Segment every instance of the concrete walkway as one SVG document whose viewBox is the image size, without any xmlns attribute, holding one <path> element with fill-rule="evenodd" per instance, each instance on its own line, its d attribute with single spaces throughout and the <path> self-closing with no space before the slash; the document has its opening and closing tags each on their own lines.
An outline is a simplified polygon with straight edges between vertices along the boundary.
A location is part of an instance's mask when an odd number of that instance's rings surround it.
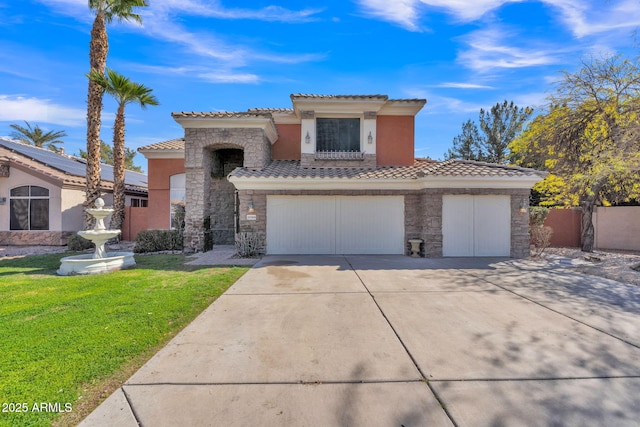
<svg viewBox="0 0 640 427">
<path fill-rule="evenodd" d="M 524 261 L 493 259 L 417 259 L 399 256 L 266 256 L 89 416 L 82 426 L 425 426 L 503 426 L 594 425 L 637 426 L 640 415 L 640 288 L 592 277 L 558 272 Z"/>
</svg>

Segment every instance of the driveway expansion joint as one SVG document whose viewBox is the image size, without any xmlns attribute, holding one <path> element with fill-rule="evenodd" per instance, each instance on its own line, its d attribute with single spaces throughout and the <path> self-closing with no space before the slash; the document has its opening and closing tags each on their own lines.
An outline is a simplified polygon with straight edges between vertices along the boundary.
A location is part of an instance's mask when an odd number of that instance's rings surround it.
<svg viewBox="0 0 640 427">
<path fill-rule="evenodd" d="M 123 394 L 136 423 L 140 426 L 142 425 L 140 418 L 135 409 L 130 398 L 130 397 L 125 389 L 125 385 L 121 386 L 120 388 Z"/>
<path fill-rule="evenodd" d="M 421 381 L 423 381 L 429 389 L 446 415 L 453 425 L 454 427 L 458 427 L 458 424 L 453 417 L 453 416 L 447 408 L 445 403 L 433 387 L 429 384 L 429 380 L 418 364 L 417 361 L 404 342 L 384 312 L 373 294 L 367 286 L 362 278 L 346 256 L 344 256 L 346 262 L 354 272 L 356 276 L 371 298 L 385 320 L 411 360 L 415 367 L 422 377 Z"/>
<path fill-rule="evenodd" d="M 499 288 L 527 301 L 537 305 L 543 308 L 580 324 L 594 330 L 613 338 L 633 347 L 640 349 L 640 345 L 636 344 L 597 327 L 571 316 L 549 307 L 544 304 L 526 296 L 522 295 L 515 291 L 494 283 L 485 278 L 473 273 L 470 274 L 477 278 Z M 463 270 L 458 269 L 459 271 Z"/>
</svg>

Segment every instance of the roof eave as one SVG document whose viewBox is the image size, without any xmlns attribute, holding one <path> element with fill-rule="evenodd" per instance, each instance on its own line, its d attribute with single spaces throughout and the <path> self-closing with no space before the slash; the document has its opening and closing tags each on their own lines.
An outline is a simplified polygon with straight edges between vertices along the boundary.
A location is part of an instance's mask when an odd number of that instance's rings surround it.
<svg viewBox="0 0 640 427">
<path fill-rule="evenodd" d="M 480 178 L 471 176 L 467 177 L 426 177 L 415 179 L 408 178 L 404 179 L 315 178 L 295 177 L 238 177 L 231 174 L 227 178 L 239 190 L 298 190 L 302 189 L 323 190 L 418 190 L 432 188 L 462 188 L 485 189 L 529 189 L 543 178 L 530 176 L 522 177 L 484 177 Z"/>
</svg>

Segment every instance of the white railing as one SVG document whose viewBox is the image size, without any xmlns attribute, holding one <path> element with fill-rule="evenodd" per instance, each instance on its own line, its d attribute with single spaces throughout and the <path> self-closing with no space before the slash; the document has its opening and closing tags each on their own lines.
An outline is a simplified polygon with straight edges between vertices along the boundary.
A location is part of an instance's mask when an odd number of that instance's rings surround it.
<svg viewBox="0 0 640 427">
<path fill-rule="evenodd" d="M 364 152 L 340 151 L 317 151 L 315 154 L 315 159 L 320 160 L 360 160 L 364 159 Z"/>
</svg>

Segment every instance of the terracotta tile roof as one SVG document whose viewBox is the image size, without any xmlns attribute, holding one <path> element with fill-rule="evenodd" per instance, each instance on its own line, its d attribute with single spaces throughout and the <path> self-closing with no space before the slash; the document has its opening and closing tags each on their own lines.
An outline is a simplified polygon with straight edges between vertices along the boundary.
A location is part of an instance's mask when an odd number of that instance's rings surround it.
<svg viewBox="0 0 640 427">
<path fill-rule="evenodd" d="M 543 176 L 541 172 L 531 169 L 504 166 L 478 162 L 451 160 L 443 162 L 417 159 L 413 166 L 367 168 L 302 168 L 299 161 L 277 160 L 271 162 L 268 166 L 261 170 L 255 170 L 244 168 L 239 168 L 233 171 L 230 175 L 240 178 L 311 178 L 334 179 L 386 179 L 396 179 L 400 180 L 415 179 L 427 176 L 451 176 L 506 177 Z"/>
<path fill-rule="evenodd" d="M 287 113 L 291 114 L 295 111 L 291 108 L 252 108 L 247 110 L 247 112 L 254 113 Z"/>
<path fill-rule="evenodd" d="M 171 140 L 161 142 L 148 145 L 138 148 L 138 151 L 149 150 L 184 150 L 185 144 L 184 138 L 176 138 Z"/>
<path fill-rule="evenodd" d="M 245 118 L 260 117 L 271 118 L 271 114 L 268 112 L 259 111 L 237 112 L 230 112 L 225 111 L 221 112 L 173 112 L 172 115 L 173 118 Z"/>
<path fill-rule="evenodd" d="M 309 94 L 291 94 L 290 97 L 292 99 L 377 99 L 388 100 L 388 96 L 380 94 L 364 95 L 331 95 Z"/>
<path fill-rule="evenodd" d="M 543 172 L 531 169 L 514 166 L 510 166 L 467 160 L 447 160 L 449 161 L 439 162 L 435 165 L 431 164 L 428 166 L 430 175 L 437 176 L 544 176 Z"/>
</svg>

